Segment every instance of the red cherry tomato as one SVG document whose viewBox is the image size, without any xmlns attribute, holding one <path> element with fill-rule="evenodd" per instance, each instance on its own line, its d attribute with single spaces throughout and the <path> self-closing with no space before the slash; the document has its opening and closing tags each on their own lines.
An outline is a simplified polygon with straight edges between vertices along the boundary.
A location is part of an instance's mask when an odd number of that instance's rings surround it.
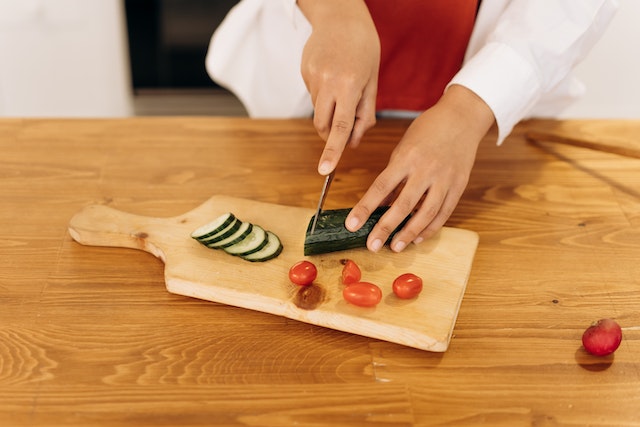
<svg viewBox="0 0 640 427">
<path fill-rule="evenodd" d="M 398 298 L 405 299 L 410 299 L 415 297 L 422 291 L 423 283 L 422 279 L 418 276 L 414 274 L 410 273 L 405 273 L 396 278 L 393 283 L 392 288 L 394 293 Z"/>
<path fill-rule="evenodd" d="M 622 330 L 618 323 L 612 319 L 601 319 L 587 328 L 583 334 L 582 341 L 584 347 L 586 351 L 596 356 L 606 356 L 616 351 L 620 344 L 622 339 Z"/>
<path fill-rule="evenodd" d="M 374 284 L 367 282 L 358 282 L 346 286 L 343 290 L 343 296 L 346 301 L 352 304 L 363 307 L 372 307 L 378 304 L 382 298 L 382 292 L 380 288 Z"/>
<path fill-rule="evenodd" d="M 343 260 L 344 266 L 342 272 L 342 283 L 346 285 L 352 284 L 361 281 L 361 270 L 355 262 L 351 260 Z"/>
<path fill-rule="evenodd" d="M 317 277 L 317 269 L 315 265 L 309 261 L 304 260 L 298 262 L 291 267 L 289 271 L 289 278 L 291 282 L 297 285 L 304 286 L 310 285 Z"/>
</svg>

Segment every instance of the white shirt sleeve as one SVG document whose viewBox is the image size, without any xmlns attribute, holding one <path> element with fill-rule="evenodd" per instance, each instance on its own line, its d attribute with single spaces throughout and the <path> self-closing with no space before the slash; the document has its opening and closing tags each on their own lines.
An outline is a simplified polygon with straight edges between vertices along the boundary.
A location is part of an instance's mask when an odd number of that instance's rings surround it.
<svg viewBox="0 0 640 427">
<path fill-rule="evenodd" d="M 570 75 L 571 70 L 587 53 L 603 33 L 617 8 L 617 0 L 515 0 L 508 2 L 497 2 L 493 0 L 484 0 L 478 16 L 478 22 L 470 43 L 465 64 L 449 84 L 459 84 L 470 89 L 483 99 L 493 111 L 498 127 L 498 144 L 502 142 L 520 120 L 533 116 L 554 116 L 581 92 L 582 88 Z M 496 3 L 503 3 L 503 10 L 495 11 Z M 491 25 L 492 17 L 496 22 Z M 482 14 L 494 14 L 488 17 Z"/>
<path fill-rule="evenodd" d="M 233 92 L 245 106 L 250 117 L 261 118 L 277 118 L 310 117 L 313 110 L 311 100 L 300 71 L 302 51 L 311 31 L 311 26 L 297 6 L 295 0 L 243 0 L 232 8 L 213 35 L 208 50 L 205 63 L 208 74 L 217 83 Z"/>
<path fill-rule="evenodd" d="M 280 0 L 282 3 L 287 16 L 288 16 L 291 21 L 295 26 L 296 14 L 297 4 L 297 0 Z"/>
</svg>

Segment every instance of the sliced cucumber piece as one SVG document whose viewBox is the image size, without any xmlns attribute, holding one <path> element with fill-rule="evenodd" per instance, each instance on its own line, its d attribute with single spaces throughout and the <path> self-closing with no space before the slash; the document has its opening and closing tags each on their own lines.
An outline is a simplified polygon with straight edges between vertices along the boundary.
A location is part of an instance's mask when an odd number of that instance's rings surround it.
<svg viewBox="0 0 640 427">
<path fill-rule="evenodd" d="M 197 239 L 201 244 L 207 245 L 215 243 L 223 240 L 227 238 L 236 233 L 242 224 L 242 221 L 237 218 L 235 218 L 227 227 L 216 233 L 206 238 Z"/>
<path fill-rule="evenodd" d="M 216 249 L 221 248 L 226 248 L 231 246 L 243 240 L 247 236 L 251 233 L 254 224 L 247 222 L 242 222 L 240 226 L 237 231 L 228 237 L 219 241 L 215 242 L 208 242 L 205 246 Z"/>
<path fill-rule="evenodd" d="M 268 242 L 267 234 L 263 228 L 254 224 L 251 232 L 244 239 L 237 243 L 223 249 L 229 254 L 234 255 L 243 256 L 251 254 L 258 251 L 266 246 Z"/>
<path fill-rule="evenodd" d="M 283 250 L 283 246 L 279 238 L 275 234 L 270 231 L 266 231 L 267 239 L 267 244 L 263 248 L 256 252 L 255 252 L 241 257 L 247 261 L 256 262 L 261 262 L 269 260 L 274 258 L 278 256 Z"/>
<path fill-rule="evenodd" d="M 210 222 L 200 227 L 192 232 L 191 237 L 198 240 L 202 240 L 212 236 L 220 232 L 226 228 L 233 223 L 237 219 L 233 213 L 227 212 Z"/>
<path fill-rule="evenodd" d="M 253 262 L 267 261 L 278 256 L 283 251 L 283 246 L 280 240 L 273 232 L 267 231 L 260 226 L 247 222 L 243 222 L 232 213 L 228 212 L 193 231 L 190 236 L 201 244 L 212 249 L 221 249 L 228 254 L 240 257 L 245 260 Z"/>
</svg>

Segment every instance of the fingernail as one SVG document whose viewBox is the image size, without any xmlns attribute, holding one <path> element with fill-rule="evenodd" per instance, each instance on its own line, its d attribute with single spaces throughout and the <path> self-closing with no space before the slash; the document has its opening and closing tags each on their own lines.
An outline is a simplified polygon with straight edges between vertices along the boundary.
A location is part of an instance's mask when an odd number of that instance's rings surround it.
<svg viewBox="0 0 640 427">
<path fill-rule="evenodd" d="M 318 169 L 318 172 L 322 175 L 326 175 L 330 173 L 331 171 L 331 166 L 330 162 L 326 161 L 325 161 L 321 163 Z"/>
<path fill-rule="evenodd" d="M 395 243 L 393 248 L 395 252 L 400 252 L 406 247 L 406 243 L 402 241 L 399 241 Z"/>
<path fill-rule="evenodd" d="M 419 244 L 424 241 L 424 238 L 422 237 L 418 237 L 412 242 L 415 244 Z"/>
<path fill-rule="evenodd" d="M 371 244 L 371 250 L 375 252 L 376 252 L 380 250 L 382 246 L 382 241 L 379 239 L 375 239 Z"/>
<path fill-rule="evenodd" d="M 348 230 L 352 231 L 356 230 L 359 224 L 359 222 L 358 218 L 354 217 L 352 217 L 347 220 L 346 227 Z"/>
</svg>

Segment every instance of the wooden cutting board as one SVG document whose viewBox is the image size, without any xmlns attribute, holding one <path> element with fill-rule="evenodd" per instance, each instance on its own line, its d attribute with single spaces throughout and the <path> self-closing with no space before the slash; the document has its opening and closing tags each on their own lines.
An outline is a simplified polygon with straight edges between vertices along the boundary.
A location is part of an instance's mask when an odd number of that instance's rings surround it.
<svg viewBox="0 0 640 427">
<path fill-rule="evenodd" d="M 312 209 L 279 205 L 225 196 L 215 196 L 193 210 L 177 217 L 157 218 L 130 214 L 102 205 L 88 206 L 70 220 L 69 231 L 74 240 L 85 245 L 133 248 L 146 251 L 160 258 L 165 264 L 165 280 L 168 291 L 172 293 L 265 312 L 312 324 L 392 342 L 429 351 L 442 352 L 448 348 L 478 242 L 478 235 L 472 231 L 445 227 L 436 237 L 418 245 L 411 245 L 401 253 L 394 253 L 386 247 L 375 255 L 364 248 L 306 257 L 303 253 L 304 238 L 309 221 L 314 213 Z M 203 246 L 190 237 L 192 231 L 226 212 L 233 212 L 239 219 L 257 224 L 276 233 L 284 244 L 284 250 L 276 259 L 256 264 Z M 342 268 L 341 259 L 351 258 L 362 268 L 363 280 L 377 284 L 383 291 L 383 300 L 375 308 L 363 308 L 351 305 L 343 299 L 340 278 Z M 318 267 L 318 276 L 311 294 L 302 300 L 301 288 L 288 281 L 288 270 L 295 262 L 308 258 Z M 422 277 L 424 284 L 422 293 L 414 300 L 400 300 L 392 294 L 391 285 L 396 276 L 409 271 Z"/>
</svg>

